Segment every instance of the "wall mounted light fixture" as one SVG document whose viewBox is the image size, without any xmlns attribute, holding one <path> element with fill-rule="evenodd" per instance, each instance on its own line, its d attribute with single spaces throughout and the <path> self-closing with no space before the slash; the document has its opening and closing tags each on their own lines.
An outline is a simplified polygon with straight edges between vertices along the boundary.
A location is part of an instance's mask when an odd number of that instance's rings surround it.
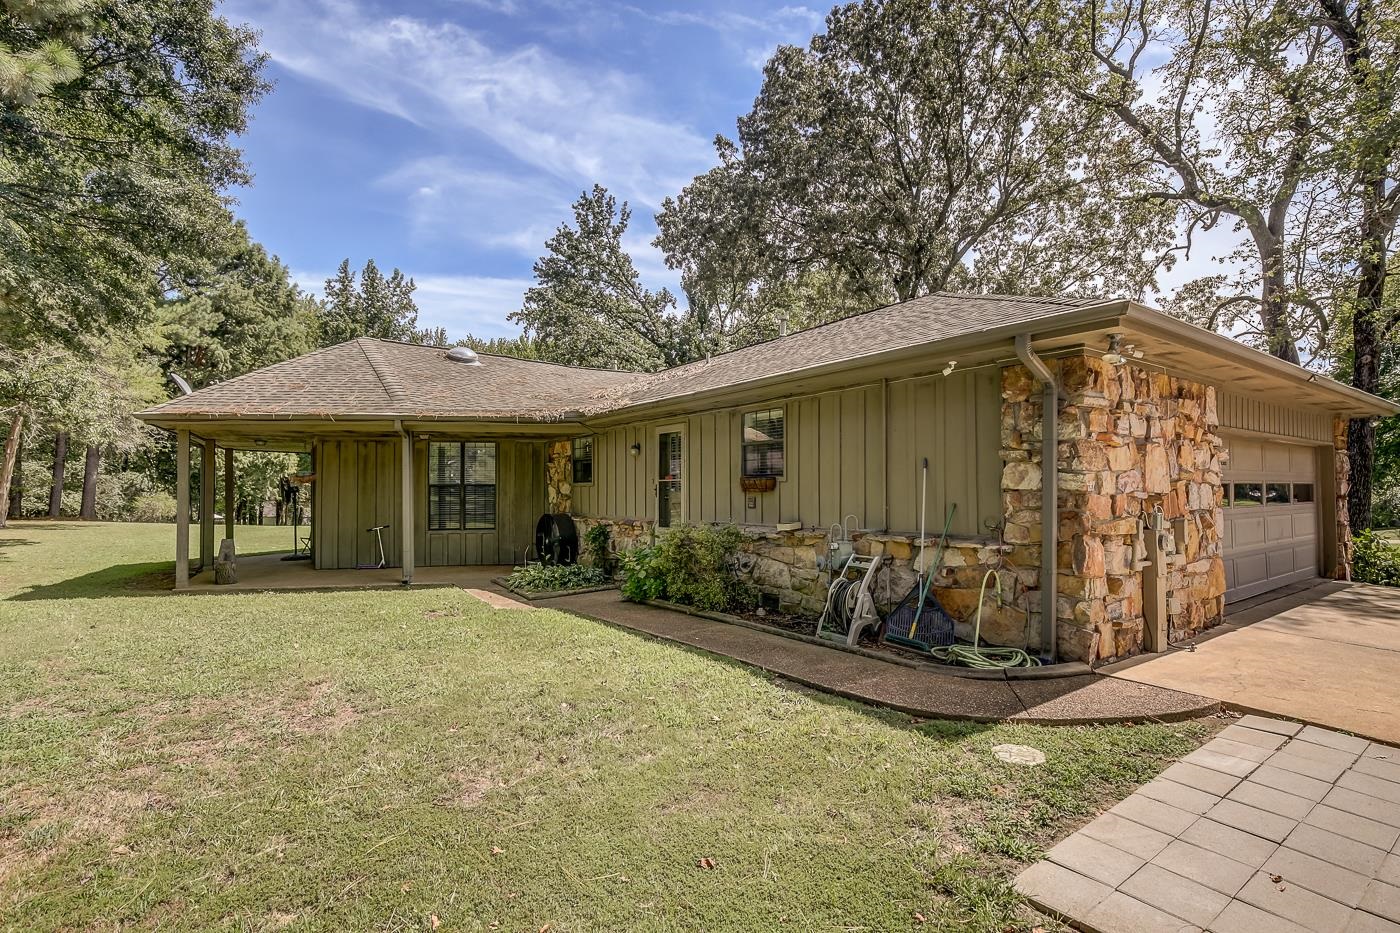
<svg viewBox="0 0 1400 933">
<path fill-rule="evenodd" d="M 640 455 L 641 451 L 641 445 L 638 443 L 633 443 L 629 448 L 629 454 L 635 457 Z"/>
</svg>

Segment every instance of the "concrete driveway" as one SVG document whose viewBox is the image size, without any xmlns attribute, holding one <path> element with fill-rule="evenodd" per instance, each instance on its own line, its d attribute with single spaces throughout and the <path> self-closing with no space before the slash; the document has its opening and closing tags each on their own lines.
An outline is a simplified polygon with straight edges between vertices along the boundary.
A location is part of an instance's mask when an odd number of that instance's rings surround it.
<svg viewBox="0 0 1400 933">
<path fill-rule="evenodd" d="M 1259 598 L 1232 609 L 1225 623 L 1182 648 L 1100 669 L 1111 676 L 1214 698 L 1243 711 L 1273 714 L 1338 729 L 1392 744 L 1400 744 L 1400 589 L 1327 582 Z"/>
</svg>

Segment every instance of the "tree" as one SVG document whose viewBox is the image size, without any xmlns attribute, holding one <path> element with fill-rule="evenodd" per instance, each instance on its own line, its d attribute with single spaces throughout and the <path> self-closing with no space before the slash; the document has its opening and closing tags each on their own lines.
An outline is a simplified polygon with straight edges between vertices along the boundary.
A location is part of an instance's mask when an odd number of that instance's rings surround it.
<svg viewBox="0 0 1400 933">
<path fill-rule="evenodd" d="M 544 360 L 537 345 L 528 336 L 479 338 L 469 334 L 455 343 L 456 346 L 464 346 L 483 354 L 511 357 L 528 360 Z"/>
<path fill-rule="evenodd" d="M 1355 246 L 1355 290 L 1347 308 L 1351 333 L 1350 362 L 1352 385 L 1374 394 L 1382 391 L 1385 343 L 1392 340 L 1400 323 L 1400 308 L 1388 286 L 1390 255 L 1400 213 L 1400 17 L 1392 6 L 1364 0 L 1317 0 L 1316 11 L 1305 11 L 1322 24 L 1338 48 L 1341 92 L 1333 99 L 1343 102 L 1337 133 L 1339 169 L 1358 208 L 1351 233 Z M 1348 429 L 1348 450 L 1352 469 L 1348 504 L 1353 526 L 1366 529 L 1372 525 L 1373 478 L 1375 473 L 1376 427 L 1372 419 L 1352 419 Z"/>
<path fill-rule="evenodd" d="M 213 0 L 166 3 L 7 0 L 0 10 L 0 178 L 0 342 L 41 339 L 69 342 L 113 324 L 128 325 L 148 317 L 157 294 L 199 270 L 226 231 L 223 189 L 248 180 L 240 155 L 228 140 L 245 128 L 249 106 L 266 91 L 254 34 L 213 14 Z"/>
<path fill-rule="evenodd" d="M 162 370 L 174 370 L 197 388 L 302 354 L 314 348 L 318 303 L 298 288 L 284 264 L 250 239 L 242 222 L 234 224 L 229 239 L 232 246 L 215 264 L 209 275 L 187 283 L 160 302 L 156 326 L 146 339 L 159 358 Z"/>
<path fill-rule="evenodd" d="M 1056 19 L 1010 18 L 998 3 L 931 4 L 917 0 L 866 0 L 836 8 L 807 48 L 781 47 L 768 63 L 754 109 L 740 120 L 738 141 L 718 140 L 719 165 L 665 204 L 658 221 L 672 266 L 689 271 L 687 294 L 737 294 L 749 301 L 801 271 L 840 285 L 848 307 L 867 307 L 947 288 L 979 290 L 990 286 L 1029 293 L 1139 293 L 1154 277 L 1153 255 L 1169 245 L 1168 217 L 1148 203 L 1110 196 L 1097 182 L 1102 176 L 1135 177 L 1121 133 L 1097 108 L 1083 104 L 1052 80 L 1050 47 L 1063 41 Z M 712 232 L 726 245 L 707 257 L 704 245 Z"/>
<path fill-rule="evenodd" d="M 1296 200 L 1323 169 L 1326 143 L 1319 118 L 1330 100 L 1327 82 L 1318 79 L 1329 53 L 1320 28 L 1287 29 L 1270 13 L 1275 0 L 1246 0 L 1232 5 L 1203 0 L 1092 0 L 1067 7 L 1076 25 L 1060 78 L 1080 100 L 1102 108 L 1135 136 L 1159 184 L 1137 196 L 1180 207 L 1191 231 L 1229 219 L 1248 235 L 1253 248 L 1253 276 L 1258 293 L 1243 292 L 1225 297 L 1222 306 L 1255 308 L 1265 350 L 1296 363 L 1300 355 L 1290 317 L 1296 297 L 1288 287 L 1291 224 L 1297 221 Z M 1154 70 L 1147 63 L 1165 58 Z"/>
<path fill-rule="evenodd" d="M 681 344 L 681 320 L 675 309 L 675 299 L 667 289 L 652 292 L 642 285 L 636 267 L 621 243 L 631 217 L 627 202 L 620 204 L 599 184 L 583 193 L 573 206 L 574 226 L 562 223 L 546 244 L 548 252 L 533 265 L 537 284 L 526 292 L 522 308 L 509 317 L 524 327 L 525 338 L 534 344 L 543 358 L 562 363 L 639 371 L 652 371 L 686 362 L 689 358 Z"/>
<path fill-rule="evenodd" d="M 340 265 L 335 276 L 326 280 L 319 320 L 319 341 L 321 346 L 328 346 L 365 336 L 416 343 L 445 342 L 446 334 L 442 329 L 420 331 L 416 326 L 418 310 L 412 296 L 416 288 L 415 282 L 396 268 L 385 278 L 372 258 L 368 260 L 357 278 L 347 257 Z"/>
</svg>

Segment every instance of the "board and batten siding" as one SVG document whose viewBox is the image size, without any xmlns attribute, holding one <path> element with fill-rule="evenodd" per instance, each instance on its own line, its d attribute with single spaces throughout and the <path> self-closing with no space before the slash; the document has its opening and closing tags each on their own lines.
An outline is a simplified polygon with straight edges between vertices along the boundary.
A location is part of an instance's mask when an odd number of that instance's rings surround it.
<svg viewBox="0 0 1400 933">
<path fill-rule="evenodd" d="M 1332 420 L 1329 414 L 1312 412 L 1278 403 L 1217 389 L 1217 409 L 1221 429 L 1284 437 L 1322 444 L 1332 443 Z"/>
<path fill-rule="evenodd" d="M 681 418 L 612 427 L 595 434 L 593 482 L 572 487 L 572 510 L 580 516 L 621 520 L 654 520 L 658 430 L 675 423 L 685 431 L 684 493 L 687 521 L 764 525 L 791 522 L 824 528 L 855 515 L 857 527 L 901 532 L 918 530 L 919 460 L 929 457 L 928 526 L 940 531 L 947 502 L 959 505 L 952 531 L 959 534 L 986 534 L 986 522 L 1000 520 L 1000 377 L 995 367 L 953 374 L 862 385 L 843 390 L 722 409 Z M 753 509 L 741 487 L 743 414 L 775 407 L 784 408 L 786 443 L 785 474 L 772 492 L 755 494 Z M 641 446 L 639 456 L 629 453 L 634 444 Z M 887 486 L 889 515 L 885 515 Z"/>
<path fill-rule="evenodd" d="M 430 531 L 427 526 L 427 441 L 416 441 L 414 452 L 414 468 L 418 489 L 415 496 L 415 561 L 418 566 L 515 565 L 522 563 L 525 549 L 533 540 L 535 524 L 545 509 L 543 441 L 497 440 L 497 516 L 495 530 Z M 493 440 L 488 438 L 435 436 L 432 440 Z"/>
<path fill-rule="evenodd" d="M 315 529 L 315 565 L 317 569 L 348 569 L 379 561 L 373 537 L 366 529 L 385 522 L 384 543 L 388 566 L 400 567 L 402 515 L 400 443 L 397 438 L 367 440 L 321 440 L 317 446 L 317 474 L 314 511 Z M 503 439 L 497 442 L 497 517 L 495 529 L 478 531 L 429 531 L 427 527 L 427 440 L 414 442 L 415 562 L 417 566 L 442 566 L 519 563 L 525 547 L 533 541 L 535 523 L 545 509 L 543 478 L 544 451 L 542 442 Z"/>
<path fill-rule="evenodd" d="M 361 564 L 377 564 L 379 558 L 374 538 L 366 529 L 383 523 L 390 525 L 382 534 L 388 566 L 401 566 L 401 514 L 399 440 L 391 438 L 371 440 L 322 440 L 316 446 L 316 474 L 313 509 L 315 569 L 352 569 Z"/>
</svg>

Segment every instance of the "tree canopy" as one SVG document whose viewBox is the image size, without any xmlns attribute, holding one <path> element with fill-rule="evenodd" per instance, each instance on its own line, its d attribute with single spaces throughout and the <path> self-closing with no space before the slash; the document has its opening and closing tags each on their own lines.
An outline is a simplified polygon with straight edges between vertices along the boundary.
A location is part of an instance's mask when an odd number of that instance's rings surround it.
<svg viewBox="0 0 1400 933">
<path fill-rule="evenodd" d="M 160 3 L 102 0 L 41 3 L 6 0 L 0 13 L 0 215 L 0 304 L 8 343 L 36 335 L 69 342 L 111 324 L 127 326 L 149 317 L 158 293 L 198 272 L 227 235 L 225 189 L 249 180 L 241 156 L 229 139 L 245 128 L 249 109 L 268 89 L 261 75 L 264 60 L 249 29 L 233 26 L 214 13 L 212 0 Z"/>
</svg>

